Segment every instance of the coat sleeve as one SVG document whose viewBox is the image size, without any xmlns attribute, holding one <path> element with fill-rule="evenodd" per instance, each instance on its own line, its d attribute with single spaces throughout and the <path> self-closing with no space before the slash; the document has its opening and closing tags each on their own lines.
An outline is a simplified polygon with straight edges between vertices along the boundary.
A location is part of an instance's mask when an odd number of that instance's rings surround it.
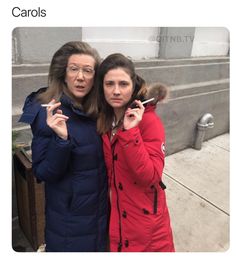
<svg viewBox="0 0 236 260">
<path fill-rule="evenodd" d="M 165 139 L 164 128 L 161 121 L 155 114 L 156 113 L 151 113 L 151 115 L 144 116 L 142 121 L 139 126 L 119 133 L 119 141 L 121 145 L 121 149 L 131 174 L 133 174 L 134 179 L 138 181 L 142 185 L 151 185 L 161 181 L 164 164 L 164 145 Z"/>
<path fill-rule="evenodd" d="M 19 121 L 26 123 L 31 125 L 33 136 L 31 148 L 32 148 L 32 157 L 33 165 L 32 165 L 34 174 L 39 181 L 45 181 L 52 182 L 56 181 L 66 174 L 68 169 L 69 165 L 70 156 L 72 148 L 72 144 L 71 140 L 65 141 L 61 139 L 47 126 L 46 121 L 46 112 L 36 100 L 35 98 L 38 93 L 46 90 L 43 88 L 38 91 L 31 93 L 26 99 L 23 109 L 23 113 Z"/>
<path fill-rule="evenodd" d="M 70 157 L 72 148 L 72 143 L 70 139 L 66 141 L 59 138 L 46 124 L 46 118 L 43 112 L 41 111 L 34 120 L 31 125 L 32 133 L 33 131 L 32 150 L 32 154 L 33 168 L 34 174 L 39 181 L 52 182 L 58 181 L 60 178 L 66 174 L 68 170 Z"/>
<path fill-rule="evenodd" d="M 33 170 L 34 174 L 39 181 L 52 182 L 58 181 L 59 179 L 67 173 L 71 150 L 72 145 L 69 139 L 68 141 L 60 140 L 55 136 L 48 138 L 44 136 L 39 136 L 37 135 L 33 137 L 32 146 L 32 152 Z"/>
</svg>

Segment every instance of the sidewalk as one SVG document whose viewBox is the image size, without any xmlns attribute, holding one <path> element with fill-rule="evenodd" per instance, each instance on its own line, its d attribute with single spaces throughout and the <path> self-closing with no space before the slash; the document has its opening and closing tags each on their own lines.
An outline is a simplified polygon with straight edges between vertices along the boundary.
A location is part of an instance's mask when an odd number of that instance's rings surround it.
<svg viewBox="0 0 236 260">
<path fill-rule="evenodd" d="M 166 164 L 163 176 L 163 181 L 167 187 L 166 193 L 171 219 L 174 236 L 175 246 L 177 252 L 215 252 L 228 250 L 229 244 L 229 134 L 224 134 L 208 141 L 204 142 L 200 151 L 192 149 L 187 149 L 172 155 L 166 157 Z M 20 251 L 33 251 L 20 229 L 15 220 L 13 227 L 13 245 Z"/>
<path fill-rule="evenodd" d="M 167 187 L 166 193 L 171 219 L 174 236 L 176 251 L 183 252 L 215 252 L 228 250 L 229 244 L 229 153 L 229 134 L 224 134 L 203 143 L 201 150 L 187 149 L 172 155 L 166 157 L 166 167 L 165 165 L 163 180 Z"/>
</svg>

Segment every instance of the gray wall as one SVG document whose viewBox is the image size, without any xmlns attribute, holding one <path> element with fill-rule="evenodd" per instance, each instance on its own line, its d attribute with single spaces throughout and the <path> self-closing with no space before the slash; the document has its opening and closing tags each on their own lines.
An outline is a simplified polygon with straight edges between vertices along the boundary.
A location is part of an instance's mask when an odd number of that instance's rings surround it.
<svg viewBox="0 0 236 260">
<path fill-rule="evenodd" d="M 210 113 L 214 116 L 215 128 L 206 130 L 205 140 L 215 137 L 229 131 L 229 58 L 218 58 L 178 60 L 169 60 L 150 64 L 146 67 L 141 63 L 137 64 L 137 72 L 149 82 L 162 81 L 170 86 L 170 96 L 169 101 L 165 104 L 159 104 L 156 111 L 160 116 L 165 126 L 166 134 L 166 146 L 167 154 L 172 154 L 185 148 L 193 146 L 197 129 L 196 125 L 199 119 L 206 113 Z"/>
<path fill-rule="evenodd" d="M 57 49 L 63 45 L 66 41 L 82 40 L 82 27 L 71 27 L 67 29 L 63 28 L 53 27 L 22 27 L 20 28 L 15 28 L 12 32 L 13 50 L 12 48 L 13 59 L 13 63 L 19 64 L 36 63 L 49 63 L 52 56 Z"/>
<path fill-rule="evenodd" d="M 193 27 L 163 27 L 165 28 L 161 28 L 160 35 L 158 39 L 160 43 L 159 56 L 159 58 L 167 59 L 174 58 L 184 58 L 189 57 L 191 56 L 192 46 L 194 38 L 195 28 Z"/>
</svg>

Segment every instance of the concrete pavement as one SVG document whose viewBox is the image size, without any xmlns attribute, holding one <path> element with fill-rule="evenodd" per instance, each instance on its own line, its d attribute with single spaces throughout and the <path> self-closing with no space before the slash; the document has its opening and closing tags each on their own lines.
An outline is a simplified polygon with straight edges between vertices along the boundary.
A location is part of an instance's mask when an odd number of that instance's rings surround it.
<svg viewBox="0 0 236 260">
<path fill-rule="evenodd" d="M 166 167 L 165 165 L 163 180 L 166 184 L 167 188 L 166 192 L 167 196 L 167 201 L 169 208 L 174 236 L 176 251 L 183 252 L 213 252 L 224 251 L 229 248 L 229 155 L 229 134 L 224 134 L 203 143 L 201 150 L 187 149 L 172 155 L 166 157 Z"/>
</svg>

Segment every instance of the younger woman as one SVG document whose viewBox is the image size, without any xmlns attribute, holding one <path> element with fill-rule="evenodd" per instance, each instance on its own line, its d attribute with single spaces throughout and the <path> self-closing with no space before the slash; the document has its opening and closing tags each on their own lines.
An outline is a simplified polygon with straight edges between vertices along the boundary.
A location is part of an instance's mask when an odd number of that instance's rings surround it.
<svg viewBox="0 0 236 260">
<path fill-rule="evenodd" d="M 98 73 L 98 83 L 100 114 L 97 124 L 98 130 L 103 136 L 103 145 L 107 170 L 108 169 L 111 210 L 109 231 L 110 237 L 110 251 L 135 252 L 142 252 L 140 251 L 153 252 L 157 251 L 164 252 L 174 252 L 174 247 L 172 233 L 164 189 L 165 187 L 162 181 L 162 173 L 164 165 L 164 147 L 165 141 L 164 128 L 159 118 L 155 113 L 155 101 L 145 107 L 141 102 L 145 97 L 147 90 L 145 83 L 135 72 L 133 63 L 121 54 L 112 54 L 105 59 L 100 65 Z M 136 108 L 128 108 L 135 101 Z"/>
</svg>

